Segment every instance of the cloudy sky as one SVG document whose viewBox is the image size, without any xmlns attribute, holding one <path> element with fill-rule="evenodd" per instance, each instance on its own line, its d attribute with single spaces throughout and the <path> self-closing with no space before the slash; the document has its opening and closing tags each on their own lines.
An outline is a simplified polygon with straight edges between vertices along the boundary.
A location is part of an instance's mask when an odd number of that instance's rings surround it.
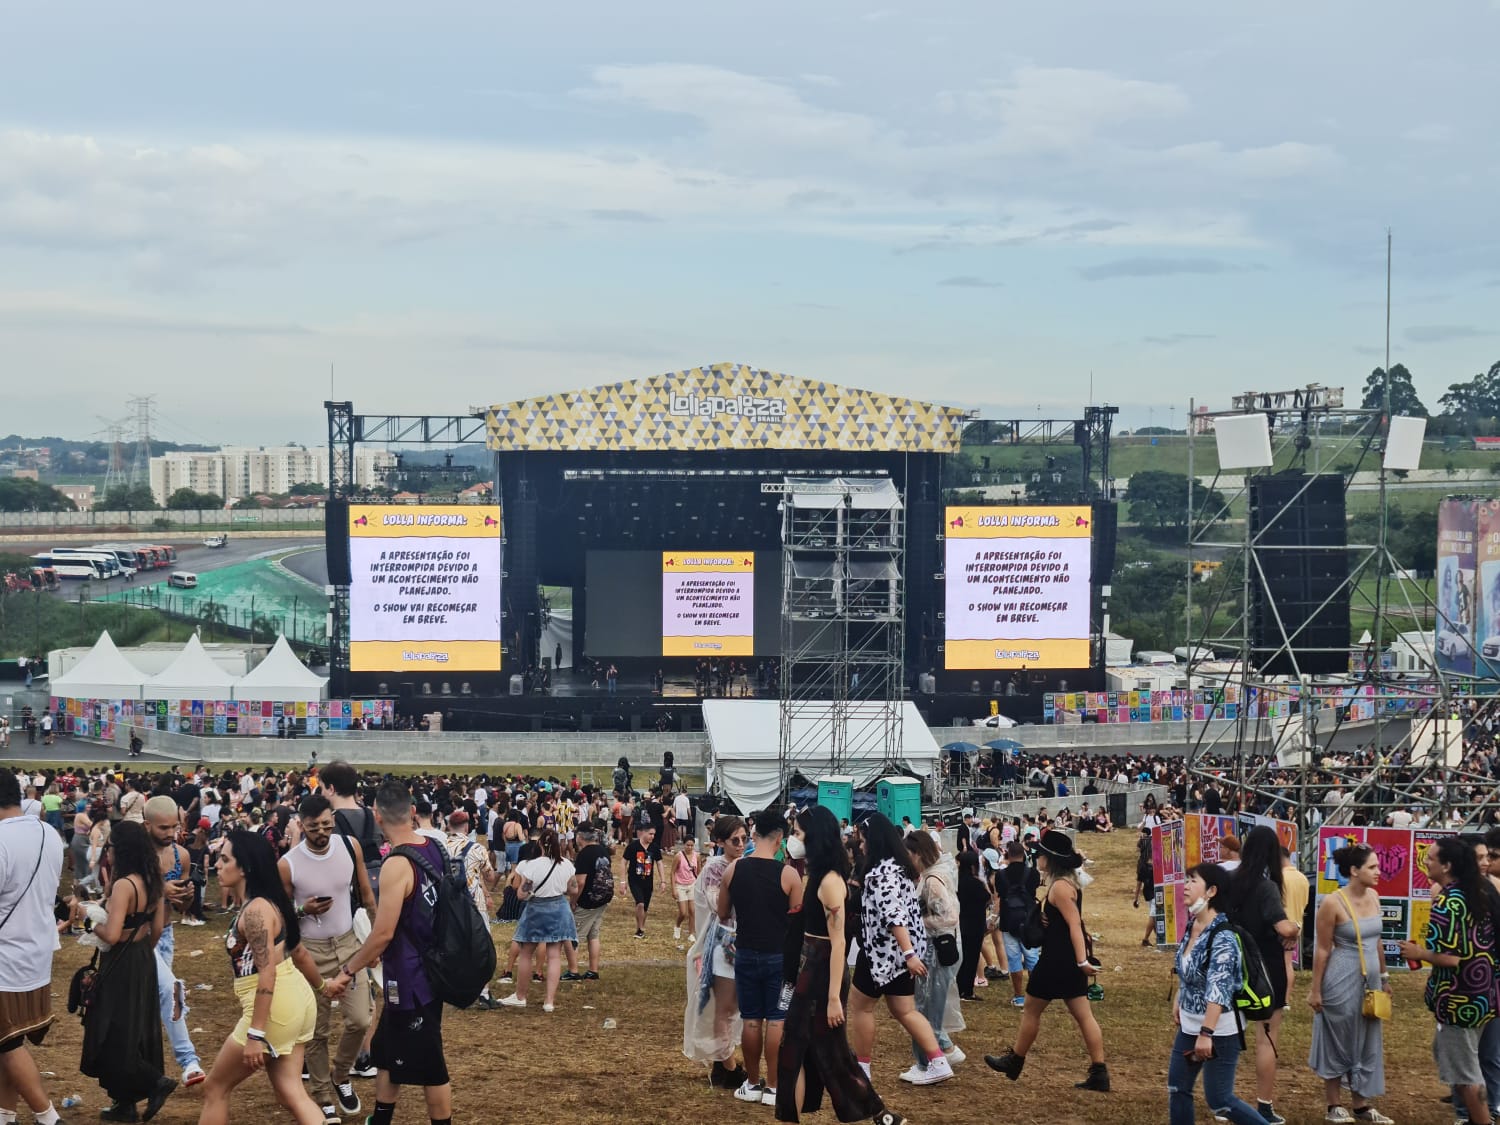
<svg viewBox="0 0 1500 1125">
<path fill-rule="evenodd" d="M 1233 391 L 1320 382 L 1357 387 L 1383 352 L 1385 228 L 1397 241 L 1393 349 L 1429 400 L 1500 358 L 1500 103 L 1492 73 L 1500 0 L 1366 0 L 1238 5 L 1077 0 L 1064 4 L 782 2 L 511 5 L 488 3 L 14 5 L 0 54 L 0 355 L 7 389 L 2 430 L 87 437 L 138 393 L 158 396 L 162 436 L 179 440 L 318 440 L 330 386 L 365 412 L 439 412 L 724 360 L 1014 415 L 1072 416 L 1089 397 L 1122 405 L 1127 424 L 1180 422 L 1190 395 L 1223 406 Z"/>
</svg>

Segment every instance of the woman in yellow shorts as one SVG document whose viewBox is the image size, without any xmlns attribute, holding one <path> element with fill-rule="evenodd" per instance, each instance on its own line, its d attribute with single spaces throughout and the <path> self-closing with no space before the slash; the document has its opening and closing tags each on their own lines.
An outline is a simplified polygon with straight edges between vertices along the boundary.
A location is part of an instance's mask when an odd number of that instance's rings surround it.
<svg viewBox="0 0 1500 1125">
<path fill-rule="evenodd" d="M 303 1046 L 313 1037 L 316 1019 L 315 991 L 324 985 L 310 955 L 302 948 L 294 908 L 280 880 L 275 852 L 264 838 L 244 829 L 231 832 L 216 861 L 219 884 L 245 904 L 230 927 L 226 943 L 234 978 L 234 990 L 242 1005 L 243 1016 L 221 1048 L 205 1084 L 199 1125 L 228 1125 L 231 1092 L 254 1072 L 265 1070 L 277 1099 L 300 1125 L 321 1125 L 325 1117 L 302 1085 Z"/>
</svg>

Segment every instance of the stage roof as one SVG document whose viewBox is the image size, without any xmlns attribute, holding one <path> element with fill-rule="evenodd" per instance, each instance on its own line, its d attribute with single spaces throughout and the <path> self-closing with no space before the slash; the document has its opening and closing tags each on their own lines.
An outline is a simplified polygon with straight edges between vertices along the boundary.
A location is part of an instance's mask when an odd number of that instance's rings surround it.
<svg viewBox="0 0 1500 1125">
<path fill-rule="evenodd" d="M 764 371 L 740 364 L 721 364 L 492 406 L 486 415 L 487 446 L 495 451 L 603 451 L 682 452 L 752 450 L 952 453 L 959 450 L 965 410 Z"/>
</svg>

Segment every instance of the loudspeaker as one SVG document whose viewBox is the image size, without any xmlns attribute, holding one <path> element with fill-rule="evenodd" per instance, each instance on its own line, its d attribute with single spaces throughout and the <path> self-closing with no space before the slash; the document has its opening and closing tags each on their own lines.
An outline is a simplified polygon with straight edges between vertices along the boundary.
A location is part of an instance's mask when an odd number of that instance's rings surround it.
<svg viewBox="0 0 1500 1125">
<path fill-rule="evenodd" d="M 352 581 L 349 540 L 349 505 L 346 499 L 329 499 L 325 509 L 325 549 L 329 584 L 336 586 L 349 586 Z"/>
<path fill-rule="evenodd" d="M 1118 513 L 1118 504 L 1114 502 L 1096 502 L 1092 510 L 1093 529 L 1092 548 L 1092 584 L 1098 586 L 1111 585 L 1116 556 Z"/>
<path fill-rule="evenodd" d="M 1350 646 L 1349 589 L 1344 584 L 1348 571 L 1344 484 L 1342 475 L 1287 473 L 1250 479 L 1250 527 L 1260 571 L 1252 574 L 1249 614 L 1252 661 L 1266 675 L 1331 674 L 1347 672 Z M 1290 637 L 1290 646 L 1281 652 L 1284 636 Z"/>
</svg>

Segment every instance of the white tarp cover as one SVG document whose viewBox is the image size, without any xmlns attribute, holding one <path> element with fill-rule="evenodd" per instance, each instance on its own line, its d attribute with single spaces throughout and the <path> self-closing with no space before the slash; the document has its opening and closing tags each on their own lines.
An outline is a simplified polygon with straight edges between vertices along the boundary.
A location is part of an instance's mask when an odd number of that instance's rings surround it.
<svg viewBox="0 0 1500 1125">
<path fill-rule="evenodd" d="M 764 808 L 779 796 L 781 786 L 779 752 L 780 702 L 775 700 L 707 700 L 703 700 L 704 721 L 711 745 L 707 781 L 711 789 L 717 785 L 746 813 Z M 793 741 L 799 747 L 797 769 L 811 780 L 836 772 L 852 776 L 858 788 L 891 771 L 891 764 L 882 757 L 841 761 L 837 771 L 827 762 L 808 755 L 808 749 L 820 744 L 809 732 L 797 732 Z M 925 777 L 935 770 L 941 749 L 912 702 L 903 703 L 902 737 L 905 761 L 898 763 Z M 859 705 L 855 705 L 855 714 L 849 719 L 851 745 L 875 745 L 877 740 L 857 735 Z M 875 714 L 877 705 L 865 705 Z"/>
<path fill-rule="evenodd" d="M 234 699 L 241 700 L 319 701 L 325 697 L 327 680 L 306 668 L 291 649 L 284 636 L 279 636 L 276 643 L 263 661 L 234 684 Z"/>
<path fill-rule="evenodd" d="M 880 511 L 900 511 L 903 506 L 899 493 L 890 478 L 810 478 L 788 477 L 785 483 L 790 486 L 791 505 L 798 509 L 824 510 L 845 507 L 852 509 Z"/>
<path fill-rule="evenodd" d="M 175 660 L 159 674 L 146 680 L 142 688 L 146 698 L 165 700 L 177 699 L 230 700 L 236 679 L 222 669 L 205 650 L 197 635 L 193 633 Z"/>
<path fill-rule="evenodd" d="M 142 699 L 142 687 L 146 677 L 123 656 L 106 630 L 88 653 L 64 675 L 51 680 L 48 690 L 54 697 L 85 699 Z"/>
</svg>

